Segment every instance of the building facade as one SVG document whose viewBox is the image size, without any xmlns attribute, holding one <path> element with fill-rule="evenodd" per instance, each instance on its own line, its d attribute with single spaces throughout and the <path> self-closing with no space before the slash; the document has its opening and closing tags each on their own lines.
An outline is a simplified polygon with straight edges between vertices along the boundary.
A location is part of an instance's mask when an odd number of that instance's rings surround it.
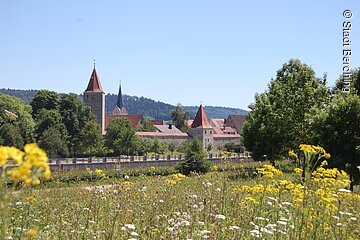
<svg viewBox="0 0 360 240">
<path fill-rule="evenodd" d="M 242 126 L 245 116 L 235 115 L 231 115 L 226 119 L 209 119 L 206 114 L 204 106 L 201 103 L 194 119 L 187 122 L 189 129 L 186 133 L 181 131 L 171 124 L 166 124 L 165 121 L 159 120 L 153 120 L 154 125 L 157 130 L 154 132 L 137 132 L 136 135 L 144 139 L 151 140 L 157 140 L 164 143 L 179 145 L 185 141 L 196 138 L 202 142 L 204 149 L 218 149 L 223 147 L 227 143 L 240 143 L 240 134 L 242 130 Z M 129 120 L 133 129 L 145 122 L 142 114 L 128 114 L 128 113 L 123 101 L 122 91 L 120 82 L 116 106 L 110 114 L 105 114 L 105 94 L 102 88 L 99 77 L 94 66 L 88 85 L 84 93 L 84 102 L 89 106 L 96 117 L 97 121 L 101 127 L 102 134 L 106 134 L 106 129 L 112 119 L 117 118 L 125 118 Z"/>
</svg>

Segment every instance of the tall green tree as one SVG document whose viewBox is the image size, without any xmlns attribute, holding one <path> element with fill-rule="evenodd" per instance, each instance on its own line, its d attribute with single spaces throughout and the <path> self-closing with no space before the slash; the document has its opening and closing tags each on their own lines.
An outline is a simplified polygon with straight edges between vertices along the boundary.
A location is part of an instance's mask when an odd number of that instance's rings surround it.
<svg viewBox="0 0 360 240">
<path fill-rule="evenodd" d="M 156 129 L 152 122 L 149 120 L 145 120 L 144 123 L 137 128 L 137 131 L 142 132 L 156 132 Z"/>
<path fill-rule="evenodd" d="M 103 149 L 104 143 L 103 138 L 100 133 L 101 131 L 99 124 L 97 123 L 95 119 L 89 119 L 85 124 L 83 128 L 81 128 L 80 133 L 80 138 L 79 136 L 80 142 L 80 147 L 82 152 L 86 154 L 88 154 L 103 153 Z"/>
<path fill-rule="evenodd" d="M 322 108 L 325 103 L 329 100 L 328 90 L 325 85 L 325 80 L 317 78 L 312 68 L 298 60 L 291 59 L 288 63 L 284 64 L 282 68 L 278 70 L 276 79 L 271 81 L 266 92 L 255 97 L 255 104 L 249 106 L 251 111 L 244 125 L 243 136 L 245 147 L 252 152 L 253 156 L 258 157 L 265 155 L 274 162 L 275 159 L 285 155 L 289 149 L 296 148 L 302 143 L 306 143 L 310 141 L 309 124 L 309 115 L 312 108 Z"/>
<path fill-rule="evenodd" d="M 152 152 L 159 154 L 164 153 L 166 148 L 166 145 L 165 144 L 160 142 L 156 139 L 152 142 L 151 151 Z"/>
<path fill-rule="evenodd" d="M 350 174 L 352 183 L 360 184 L 360 173 L 358 167 L 360 164 L 360 97 L 354 95 L 350 95 L 342 93 L 338 93 L 334 98 L 332 102 L 327 106 L 325 110 L 319 110 L 313 117 L 312 129 L 313 133 L 313 139 L 314 143 L 323 146 L 332 156 L 329 164 L 335 167 L 346 170 Z"/>
<path fill-rule="evenodd" d="M 112 151 L 117 154 L 124 154 L 129 155 L 134 153 L 137 149 L 136 143 L 138 143 L 137 138 L 135 134 L 135 130 L 131 128 L 131 124 L 129 120 L 125 118 L 116 118 L 111 120 L 107 129 L 107 132 L 105 136 L 105 141 L 106 147 Z"/>
<path fill-rule="evenodd" d="M 281 148 L 285 143 L 282 137 L 283 132 L 287 130 L 278 127 L 280 120 L 268 98 L 267 94 L 263 93 L 264 94 L 256 94 L 255 97 L 256 103 L 249 106 L 251 113 L 247 117 L 243 129 L 243 141 L 245 148 L 252 152 L 252 157 L 257 160 L 270 159 L 274 165 L 275 158 L 279 158 L 282 152 Z"/>
<path fill-rule="evenodd" d="M 31 115 L 32 110 L 30 105 L 25 104 L 21 99 L 4 94 L 0 94 L 0 141 L 3 145 L 10 146 L 15 146 L 21 148 L 25 144 L 33 141 L 34 133 L 34 123 L 33 119 Z"/>
<path fill-rule="evenodd" d="M 177 171 L 178 169 L 180 173 L 187 175 L 191 173 L 191 172 L 204 173 L 208 172 L 210 169 L 210 163 L 205 159 L 206 155 L 203 149 L 203 147 L 202 142 L 198 139 L 193 139 L 189 144 L 186 149 L 185 154 L 185 160 L 177 165 Z"/>
<path fill-rule="evenodd" d="M 45 90 L 40 90 L 35 94 L 33 99 L 30 104 L 32 107 L 33 112 L 32 112 L 34 119 L 36 114 L 42 109 L 52 110 L 60 108 L 59 107 L 60 102 L 60 98 L 59 94 L 53 91 Z"/>
<path fill-rule="evenodd" d="M 172 110 L 171 115 L 174 124 L 177 128 L 183 132 L 187 132 L 188 128 L 187 121 L 189 117 L 188 114 L 188 112 L 184 111 L 181 104 L 180 103 Z"/>
<path fill-rule="evenodd" d="M 58 110 L 56 109 L 49 110 L 45 108 L 40 109 L 36 115 L 36 119 L 35 136 L 39 146 L 45 150 L 50 157 L 58 155 L 65 156 L 69 155 L 68 144 L 68 133 L 66 128 L 62 120 L 62 118 Z"/>
<path fill-rule="evenodd" d="M 78 99 L 76 95 L 71 93 L 69 94 L 62 95 L 60 102 L 59 109 L 61 115 L 63 119 L 63 122 L 68 132 L 69 138 L 69 142 L 68 146 L 72 153 L 77 153 L 82 152 L 91 149 L 91 151 L 97 148 L 99 143 L 98 139 L 101 138 L 101 132 L 96 129 L 88 122 L 95 121 L 95 117 L 91 111 L 91 109 Z M 87 139 L 88 134 L 92 134 L 92 137 L 97 141 L 90 141 Z M 93 132 L 85 134 L 85 128 Z"/>
</svg>

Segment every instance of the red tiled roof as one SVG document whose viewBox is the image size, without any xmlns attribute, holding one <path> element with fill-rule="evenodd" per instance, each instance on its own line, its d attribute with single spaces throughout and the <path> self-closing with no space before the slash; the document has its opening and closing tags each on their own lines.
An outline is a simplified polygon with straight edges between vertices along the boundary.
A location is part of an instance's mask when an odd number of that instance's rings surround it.
<svg viewBox="0 0 360 240">
<path fill-rule="evenodd" d="M 188 136 L 188 134 L 187 133 L 177 132 L 136 132 L 136 135 L 144 137 L 182 137 L 187 138 Z"/>
<path fill-rule="evenodd" d="M 105 129 L 107 128 L 111 120 L 115 118 L 124 118 L 128 119 L 131 123 L 132 128 L 135 128 L 140 124 L 143 117 L 142 114 L 136 114 L 134 115 L 106 115 L 105 118 Z"/>
<path fill-rule="evenodd" d="M 227 138 L 227 139 L 231 138 L 234 139 L 239 138 L 240 140 L 240 135 L 238 134 L 213 134 L 213 138 L 216 139 L 222 139 Z"/>
<path fill-rule="evenodd" d="M 210 124 L 209 120 L 206 115 L 204 108 L 201 104 L 200 106 L 195 117 L 193 122 L 191 126 L 191 128 L 212 128 L 211 124 Z"/>
<path fill-rule="evenodd" d="M 96 69 L 94 68 L 90 78 L 89 83 L 85 92 L 99 92 L 104 93 L 104 92 L 100 83 L 100 79 L 97 74 Z"/>
<path fill-rule="evenodd" d="M 165 121 L 163 120 L 150 120 L 150 122 L 154 125 L 165 125 Z"/>
</svg>

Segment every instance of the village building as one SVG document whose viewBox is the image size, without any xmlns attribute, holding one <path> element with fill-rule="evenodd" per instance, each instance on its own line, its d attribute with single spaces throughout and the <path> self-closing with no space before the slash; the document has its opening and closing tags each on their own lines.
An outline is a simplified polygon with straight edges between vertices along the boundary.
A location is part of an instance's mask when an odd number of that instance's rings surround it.
<svg viewBox="0 0 360 240">
<path fill-rule="evenodd" d="M 204 106 L 201 103 L 194 119 L 187 122 L 189 128 L 188 132 L 182 132 L 172 124 L 170 124 L 163 120 L 151 120 L 156 130 L 153 132 L 136 132 L 136 135 L 147 140 L 156 140 L 168 144 L 172 143 L 178 145 L 190 139 L 197 138 L 203 143 L 204 149 L 212 148 L 213 149 L 223 148 L 226 143 L 232 143 L 239 144 L 241 140 L 240 135 L 242 132 L 242 126 L 246 116 L 236 115 L 231 115 L 226 119 L 209 119 L 206 114 Z M 101 127 L 102 133 L 105 134 L 110 121 L 115 118 L 125 118 L 129 120 L 133 128 L 136 128 L 144 123 L 144 118 L 142 114 L 129 114 L 123 102 L 121 83 L 119 85 L 119 89 L 116 106 L 110 114 L 105 114 L 105 94 L 101 86 L 100 79 L 94 66 L 88 85 L 84 93 L 84 102 L 89 106 L 96 117 L 97 121 Z"/>
<path fill-rule="evenodd" d="M 102 88 L 99 77 L 96 70 L 94 64 L 94 68 L 90 77 L 89 83 L 84 93 L 83 98 L 84 102 L 89 106 L 96 117 L 97 121 L 101 128 L 103 136 L 106 132 L 106 129 L 112 119 L 117 118 L 125 118 L 129 120 L 133 128 L 143 124 L 144 119 L 142 114 L 128 114 L 125 106 L 123 103 L 123 99 L 122 95 L 121 84 L 119 85 L 119 89 L 117 101 L 116 105 L 111 114 L 106 114 L 105 105 L 105 94 Z"/>
</svg>

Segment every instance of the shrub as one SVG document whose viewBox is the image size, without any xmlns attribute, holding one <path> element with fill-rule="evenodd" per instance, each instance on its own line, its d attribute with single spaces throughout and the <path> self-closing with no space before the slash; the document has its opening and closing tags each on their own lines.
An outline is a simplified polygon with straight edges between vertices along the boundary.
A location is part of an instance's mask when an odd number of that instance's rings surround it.
<svg viewBox="0 0 360 240">
<path fill-rule="evenodd" d="M 185 161 L 180 163 L 177 167 L 177 170 L 181 173 L 187 175 L 191 173 L 191 172 L 204 173 L 210 171 L 210 164 L 209 162 L 205 160 L 206 155 L 204 154 L 202 143 L 198 139 L 192 140 L 185 150 Z"/>
</svg>

